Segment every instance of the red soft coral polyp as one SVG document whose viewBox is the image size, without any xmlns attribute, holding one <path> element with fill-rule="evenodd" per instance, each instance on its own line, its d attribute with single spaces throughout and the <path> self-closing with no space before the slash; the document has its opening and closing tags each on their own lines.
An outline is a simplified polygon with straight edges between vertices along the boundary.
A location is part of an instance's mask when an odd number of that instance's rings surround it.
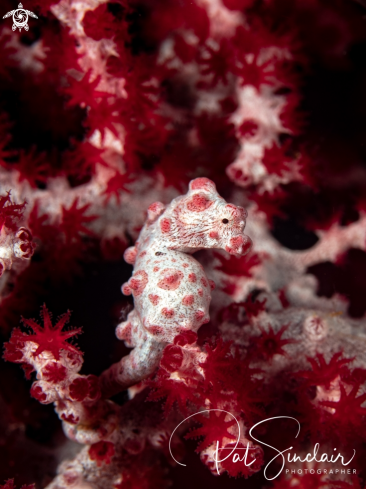
<svg viewBox="0 0 366 489">
<path fill-rule="evenodd" d="M 67 371 L 65 367 L 62 365 L 55 362 L 51 362 L 53 363 L 49 363 L 44 367 L 43 372 L 43 377 L 48 381 L 52 383 L 57 383 L 61 382 L 65 379 L 67 375 Z"/>
<path fill-rule="evenodd" d="M 182 365 L 183 361 L 183 352 L 180 346 L 173 345 L 169 345 L 164 349 L 164 354 L 160 363 L 161 367 L 162 367 L 169 372 L 175 371 Z"/>
<path fill-rule="evenodd" d="M 109 465 L 113 456 L 115 452 L 114 444 L 110 442 L 106 441 L 101 441 L 94 444 L 89 448 L 89 453 L 90 459 L 96 461 L 97 465 L 100 466 L 104 463 Z"/>
<path fill-rule="evenodd" d="M 22 333 L 19 329 L 17 333 L 17 340 L 24 342 L 32 342 L 38 345 L 33 354 L 34 357 L 39 355 L 45 351 L 52 353 L 52 354 L 57 361 L 60 357 L 60 351 L 65 350 L 73 354 L 82 355 L 79 349 L 66 341 L 81 332 L 81 328 L 68 331 L 62 331 L 65 325 L 69 321 L 70 311 L 60 317 L 57 323 L 53 327 L 51 320 L 51 316 L 44 304 L 42 311 L 44 326 L 42 327 L 33 319 L 23 319 L 24 326 L 27 326 L 33 330 L 33 334 Z"/>
<path fill-rule="evenodd" d="M 47 394 L 43 391 L 41 386 L 36 383 L 33 383 L 33 384 L 30 391 L 31 396 L 33 397 L 43 404 L 48 404 L 48 398 Z"/>
<path fill-rule="evenodd" d="M 83 401 L 89 394 L 89 383 L 87 378 L 79 377 L 75 379 L 74 379 L 72 383 L 69 385 L 69 391 L 71 399 L 75 400 L 76 401 Z"/>
<path fill-rule="evenodd" d="M 79 417 L 74 415 L 75 414 L 69 413 L 71 414 L 62 413 L 61 415 L 61 419 L 66 422 L 72 425 L 74 425 L 78 424 L 79 420 Z"/>
</svg>

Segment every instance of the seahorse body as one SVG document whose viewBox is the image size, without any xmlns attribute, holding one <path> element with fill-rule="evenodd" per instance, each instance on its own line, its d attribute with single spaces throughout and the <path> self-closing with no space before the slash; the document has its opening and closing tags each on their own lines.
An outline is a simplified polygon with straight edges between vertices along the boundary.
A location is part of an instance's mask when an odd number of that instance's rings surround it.
<svg viewBox="0 0 366 489">
<path fill-rule="evenodd" d="M 214 183 L 206 178 L 199 178 L 190 182 L 188 194 L 175 198 L 167 208 L 158 201 L 149 207 L 147 220 L 135 245 L 127 249 L 124 256 L 127 262 L 134 265 L 133 276 L 122 287 L 123 294 L 133 295 L 135 308 L 128 316 L 127 320 L 119 325 L 116 330 L 117 337 L 125 341 L 126 345 L 135 349 L 130 354 L 103 374 L 107 384 L 114 377 L 124 386 L 136 383 L 148 375 L 157 367 L 163 350 L 167 344 L 172 343 L 177 335 L 190 331 L 197 332 L 201 325 L 209 321 L 209 307 L 214 283 L 208 279 L 202 266 L 190 255 L 196 251 L 206 248 L 214 248 L 223 249 L 232 254 L 243 255 L 249 251 L 252 242 L 244 233 L 247 214 L 244 209 L 227 203 L 217 192 Z"/>
</svg>

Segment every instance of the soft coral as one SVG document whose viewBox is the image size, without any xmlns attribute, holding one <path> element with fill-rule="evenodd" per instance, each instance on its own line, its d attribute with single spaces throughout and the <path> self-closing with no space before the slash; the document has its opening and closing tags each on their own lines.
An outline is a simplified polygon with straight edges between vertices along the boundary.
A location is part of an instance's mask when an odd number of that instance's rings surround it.
<svg viewBox="0 0 366 489">
<path fill-rule="evenodd" d="M 53 327 L 51 320 L 51 316 L 45 305 L 42 306 L 42 314 L 44 325 L 40 326 L 34 319 L 23 319 L 23 324 L 33 330 L 32 334 L 23 333 L 18 327 L 14 329 L 9 342 L 5 344 L 4 359 L 18 363 L 23 363 L 23 356 L 17 352 L 21 352 L 27 342 L 31 342 L 37 344 L 37 349 L 33 352 L 33 356 L 37 356 L 46 351 L 51 352 L 56 360 L 60 358 L 60 351 L 65 350 L 77 355 L 82 355 L 81 351 L 75 346 L 66 341 L 81 333 L 81 328 L 76 328 L 69 331 L 62 331 L 69 320 L 70 316 L 70 311 L 61 316 Z"/>
<path fill-rule="evenodd" d="M 22 217 L 26 204 L 25 202 L 21 204 L 16 204 L 11 200 L 10 191 L 4 196 L 0 196 L 0 230 L 5 226 L 10 229 L 14 231 L 17 227 L 16 221 Z"/>
<path fill-rule="evenodd" d="M 210 410 L 208 416 L 200 415 L 199 421 L 202 426 L 191 431 L 184 437 L 188 439 L 202 437 L 203 435 L 204 439 L 197 447 L 197 453 L 207 448 L 214 443 L 217 442 L 221 445 L 224 438 L 235 440 L 237 436 L 235 436 L 227 430 L 237 424 L 236 420 L 231 417 L 229 420 L 225 420 L 227 416 L 227 412 L 220 410 Z"/>
</svg>

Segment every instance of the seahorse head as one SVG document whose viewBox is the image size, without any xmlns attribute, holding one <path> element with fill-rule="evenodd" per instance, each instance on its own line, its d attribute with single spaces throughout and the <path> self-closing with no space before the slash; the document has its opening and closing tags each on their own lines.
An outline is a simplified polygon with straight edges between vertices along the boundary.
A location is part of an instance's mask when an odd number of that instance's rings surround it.
<svg viewBox="0 0 366 489">
<path fill-rule="evenodd" d="M 250 238 L 244 234 L 247 214 L 246 210 L 242 207 L 227 203 L 218 193 L 214 183 L 206 178 L 198 178 L 190 182 L 188 193 L 184 196 L 175 199 L 159 219 L 159 223 L 162 234 L 171 243 L 170 248 L 185 251 L 207 248 L 223 249 L 234 255 L 244 255 L 249 251 L 251 244 Z"/>
</svg>

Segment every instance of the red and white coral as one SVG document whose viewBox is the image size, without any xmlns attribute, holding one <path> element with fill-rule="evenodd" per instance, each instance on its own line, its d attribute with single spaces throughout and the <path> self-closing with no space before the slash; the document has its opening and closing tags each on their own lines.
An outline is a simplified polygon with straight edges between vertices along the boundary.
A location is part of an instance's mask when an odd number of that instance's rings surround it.
<svg viewBox="0 0 366 489">
<path fill-rule="evenodd" d="M 313 118 L 304 145 L 331 146 L 331 156 L 307 156 L 297 140 L 305 118 L 297 111 L 303 96 L 309 97 L 309 86 L 303 92 L 304 72 L 309 78 L 331 64 L 343 67 L 328 78 L 333 90 L 320 91 L 315 104 L 324 110 L 321 99 L 336 91 L 338 80 L 345 81 L 364 41 L 364 22 L 352 2 L 253 0 L 198 0 L 194 2 L 77 0 L 27 0 L 43 19 L 39 32 L 13 33 L 4 24 L 0 33 L 1 110 L 0 123 L 0 182 L 4 220 L 1 230 L 2 270 L 13 268 L 1 278 L 1 328 L 8 332 L 22 311 L 39 306 L 47 295 L 62 300 L 62 279 L 71 282 L 85 259 L 116 259 L 137 238 L 145 219 L 144 212 L 152 202 L 142 236 L 154 232 L 167 255 L 150 256 L 147 241 L 126 250 L 126 262 L 135 262 L 135 273 L 122 290 L 133 295 L 136 308 L 117 329 L 117 336 L 133 349 L 112 371 L 112 380 L 121 373 L 119 389 L 141 380 L 128 391 L 136 396 L 121 408 L 110 401 L 98 399 L 95 376 L 80 375 L 81 354 L 65 339 L 74 332 L 61 332 L 65 317 L 53 327 L 45 311 L 45 328 L 27 319 L 24 323 L 35 330 L 30 336 L 15 329 L 7 351 L 8 359 L 23 364 L 28 376 L 34 367 L 38 374 L 31 393 L 42 402 L 55 402 L 68 437 L 88 444 L 71 462 L 63 462 L 51 487 L 125 488 L 147 484 L 163 487 L 167 482 L 155 451 L 167 452 L 166 439 L 182 415 L 208 407 L 225 408 L 241 419 L 244 447 L 247 428 L 279 399 L 278 410 L 300 416 L 310 437 L 322 437 L 330 448 L 333 441 L 349 444 L 351 432 L 360 457 L 357 466 L 363 468 L 364 408 L 364 319 L 351 319 L 347 313 L 348 292 L 342 282 L 332 300 L 318 295 L 312 268 L 323 261 L 343 272 L 349 248 L 365 251 L 364 181 L 363 155 L 353 156 L 362 143 L 357 138 L 338 152 L 338 141 L 346 134 L 359 134 L 349 118 L 350 92 L 362 111 L 361 96 L 349 86 L 325 108 L 334 129 L 339 118 L 348 122 L 329 142 Z M 302 215 L 309 206 L 306 224 L 319 242 L 306 251 L 291 251 L 274 239 L 275 216 Z M 221 194 L 236 207 L 229 207 L 208 189 L 190 189 L 190 195 L 177 200 L 178 220 L 169 203 L 190 179 L 204 175 L 216 180 Z M 202 460 L 212 468 L 213 448 L 212 417 L 201 417 L 202 428 L 194 433 L 207 437 L 199 446 Z M 254 252 L 238 259 L 236 255 L 247 242 L 242 236 L 239 223 L 245 220 L 239 206 L 249 209 L 248 233 L 254 241 Z M 313 479 L 293 476 L 278 481 L 284 486 L 331 485 L 323 476 Z M 234 476 L 251 474 L 230 460 L 219 468 Z M 222 254 L 206 252 L 200 256 L 205 272 L 189 254 L 201 248 L 222 248 Z M 165 419 L 159 424 L 159 404 L 150 404 L 139 391 L 150 386 L 149 401 L 163 401 Z M 235 433 L 224 418 L 224 444 L 229 448 Z M 362 297 L 362 274 L 357 268 L 353 292 Z M 304 192 L 320 204 L 318 212 L 300 199 Z M 228 223 L 216 222 L 218 216 L 239 222 L 233 236 Z M 19 228 L 15 218 L 23 212 L 30 230 Z M 29 262 L 33 248 L 30 231 L 38 242 L 37 255 Z M 197 330 L 207 319 L 211 296 L 211 324 Z M 29 204 L 14 204 L 5 193 L 11 188 L 13 200 Z M 262 462 L 260 450 L 256 448 L 258 465 Z M 171 425 L 167 415 L 177 417 Z M 343 206 L 352 212 L 342 215 Z M 319 374 L 312 379 L 310 368 Z M 145 378 L 157 369 L 153 379 Z"/>
<path fill-rule="evenodd" d="M 11 199 L 10 192 L 5 196 L 0 197 L 0 275 L 2 275 L 6 269 L 10 269 L 14 263 L 31 258 L 34 250 L 34 245 L 32 241 L 32 236 L 29 230 L 24 227 L 19 227 L 18 222 L 24 213 L 25 203 L 21 204 L 15 204 Z"/>
<path fill-rule="evenodd" d="M 63 331 L 70 318 L 70 311 L 59 318 L 56 324 L 52 325 L 50 314 L 44 304 L 42 309 L 43 327 L 32 319 L 23 319 L 24 326 L 32 329 L 33 333 L 27 334 L 18 329 L 13 330 L 9 343 L 5 344 L 5 359 L 22 365 L 28 376 L 35 370 L 37 374 L 37 380 L 31 385 L 31 395 L 43 404 L 54 403 L 56 411 L 63 423 L 65 432 L 69 438 L 82 443 L 96 443 L 108 435 L 116 427 L 116 414 L 111 405 L 99 400 L 100 394 L 98 378 L 92 375 L 86 376 L 78 374 L 83 362 L 82 354 L 78 348 L 67 341 L 82 332 L 80 328 Z"/>
</svg>

